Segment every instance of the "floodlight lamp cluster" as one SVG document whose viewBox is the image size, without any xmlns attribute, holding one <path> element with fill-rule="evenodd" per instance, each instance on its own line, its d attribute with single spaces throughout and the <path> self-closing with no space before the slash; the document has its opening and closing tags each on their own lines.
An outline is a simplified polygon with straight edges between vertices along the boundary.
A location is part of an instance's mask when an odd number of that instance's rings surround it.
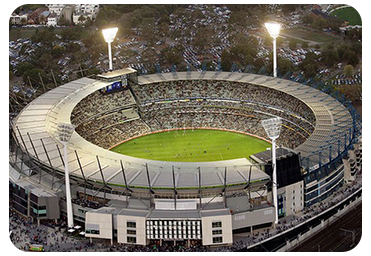
<svg viewBox="0 0 371 256">
<path fill-rule="evenodd" d="M 75 127 L 74 125 L 65 123 L 58 123 L 57 133 L 58 133 L 59 140 L 63 143 L 65 143 L 69 141 L 71 137 Z"/>
<path fill-rule="evenodd" d="M 118 30 L 118 28 L 116 27 L 113 28 L 103 29 L 102 32 L 104 39 L 107 43 L 109 43 L 113 42 L 114 39 Z"/>
<path fill-rule="evenodd" d="M 279 23 L 271 22 L 267 22 L 266 24 L 265 22 L 265 27 L 266 27 L 271 37 L 276 38 L 279 36 L 280 28 L 281 30 L 281 25 Z"/>
<path fill-rule="evenodd" d="M 282 122 L 281 118 L 277 117 L 275 118 L 274 118 L 263 120 L 261 121 L 263 128 L 264 126 L 265 131 L 270 139 L 274 140 L 278 138 L 280 134 L 281 126 Z"/>
</svg>

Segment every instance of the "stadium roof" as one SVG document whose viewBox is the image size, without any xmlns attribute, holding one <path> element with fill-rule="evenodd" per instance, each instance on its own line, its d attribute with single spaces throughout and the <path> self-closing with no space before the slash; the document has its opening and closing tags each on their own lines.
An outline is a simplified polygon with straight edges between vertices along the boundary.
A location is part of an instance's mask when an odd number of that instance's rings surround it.
<svg viewBox="0 0 371 256">
<path fill-rule="evenodd" d="M 263 163 L 268 163 L 271 161 L 272 157 L 272 153 L 270 149 L 269 150 L 263 151 L 255 154 L 249 157 L 254 157 L 254 160 L 257 160 L 262 162 Z M 285 156 L 291 153 L 295 153 L 294 152 L 290 150 L 285 148 L 280 147 L 276 149 L 276 158 L 278 158 L 282 156 Z"/>
<path fill-rule="evenodd" d="M 227 185 L 247 183 L 251 172 L 251 181 L 255 181 L 269 179 L 269 176 L 255 167 L 251 167 L 250 162 L 245 159 L 241 159 L 213 162 L 189 163 L 167 162 L 142 159 L 119 154 L 99 147 L 85 140 L 78 133 L 74 132 L 68 145 L 69 168 L 71 175 L 82 179 L 82 168 L 86 179 L 92 182 L 105 183 L 109 185 L 125 186 L 120 163 L 121 160 L 124 166 L 126 178 L 130 187 L 143 188 L 148 188 L 148 178 L 153 189 L 160 188 L 173 188 L 172 165 L 175 169 L 176 188 L 192 188 L 197 189 L 199 186 L 198 167 L 201 167 L 201 187 L 216 187 L 224 185 L 224 167 L 228 167 Z M 178 73 L 154 74 L 137 77 L 139 85 L 174 80 L 200 79 L 211 80 L 224 80 L 254 84 L 271 88 L 287 93 L 305 102 L 313 111 L 316 118 L 315 130 L 307 140 L 295 149 L 304 157 L 308 157 L 309 168 L 315 169 L 320 157 L 324 160 L 329 158 L 330 151 L 323 151 L 323 148 L 328 147 L 329 141 L 336 141 L 331 154 L 336 157 L 339 139 L 340 151 L 344 150 L 346 141 L 343 134 L 349 131 L 352 126 L 352 117 L 345 107 L 333 98 L 323 92 L 308 86 L 288 80 L 247 73 L 211 72 L 182 72 Z M 60 153 L 63 145 L 57 140 L 57 123 L 70 123 L 70 115 L 75 105 L 88 95 L 108 85 L 108 82 L 87 78 L 81 78 L 55 88 L 40 96 L 24 108 L 15 121 L 15 133 L 20 143 L 30 155 L 47 166 L 51 166 L 63 174 L 64 169 Z M 76 152 L 78 153 L 81 169 L 77 160 Z M 100 170 L 97 161 L 98 156 L 102 172 Z M 148 175 L 144 164 L 148 164 Z M 322 156 L 317 155 L 322 150 Z"/>
<path fill-rule="evenodd" d="M 123 75 L 134 73 L 138 72 L 134 69 L 130 68 L 124 68 L 126 69 L 122 69 L 111 71 L 97 75 L 98 80 L 100 78 L 105 79 L 109 79 L 122 76 Z"/>
</svg>

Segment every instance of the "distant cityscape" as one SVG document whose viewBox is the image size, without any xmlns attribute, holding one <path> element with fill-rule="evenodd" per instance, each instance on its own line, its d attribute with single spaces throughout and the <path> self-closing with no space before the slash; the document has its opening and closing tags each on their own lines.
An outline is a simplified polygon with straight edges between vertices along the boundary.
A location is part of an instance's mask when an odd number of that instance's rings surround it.
<svg viewBox="0 0 371 256">
<path fill-rule="evenodd" d="M 70 24 L 81 24 L 85 22 L 89 19 L 94 20 L 99 11 L 99 4 L 76 4 L 72 5 L 62 4 L 46 4 L 45 7 L 41 7 L 29 12 L 22 12 L 18 14 L 13 13 L 10 18 L 10 23 L 13 25 L 23 25 L 21 26 L 30 25 L 39 25 L 54 26 Z"/>
</svg>

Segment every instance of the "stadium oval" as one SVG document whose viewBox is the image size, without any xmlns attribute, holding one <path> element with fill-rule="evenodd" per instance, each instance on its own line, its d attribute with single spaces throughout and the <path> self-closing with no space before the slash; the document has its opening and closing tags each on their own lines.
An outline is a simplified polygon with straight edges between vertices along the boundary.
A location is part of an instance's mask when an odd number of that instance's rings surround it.
<svg viewBox="0 0 371 256">
<path fill-rule="evenodd" d="M 167 196 L 169 189 L 185 190 L 188 195 L 198 197 L 202 193 L 209 195 L 220 193 L 220 189 L 227 186 L 231 191 L 240 191 L 248 185 L 253 183 L 257 186 L 264 184 L 271 178 L 245 158 L 224 161 L 192 163 L 182 162 L 168 162 L 142 159 L 119 154 L 108 150 L 92 143 L 75 131 L 68 145 L 69 166 L 71 179 L 88 182 L 98 187 L 106 186 L 106 191 L 119 194 L 128 189 L 144 194 L 154 190 L 161 195 Z M 174 81 L 204 81 L 212 83 L 216 81 L 230 85 L 238 84 L 266 88 L 300 101 L 312 111 L 308 114 L 315 116 L 315 123 L 310 124 L 313 128 L 303 142 L 295 146 L 294 150 L 300 153 L 302 166 L 308 172 L 316 170 L 319 164 L 326 164 L 346 150 L 351 141 L 354 125 L 353 119 L 347 108 L 335 99 L 323 92 L 312 87 L 288 80 L 247 73 L 213 72 L 179 72 L 173 73 L 146 75 L 138 76 L 133 86 L 140 91 L 146 90 L 146 86 L 153 84 L 165 84 Z M 86 98 L 99 90 L 103 93 L 113 84 L 115 72 L 122 78 L 119 70 L 113 72 L 99 76 L 95 79 L 85 77 L 65 84 L 53 89 L 34 100 L 19 114 L 14 123 L 15 136 L 23 149 L 27 153 L 42 166 L 63 175 L 63 163 L 60 151 L 62 144 L 58 141 L 57 132 L 57 123 L 70 123 L 76 115 L 71 116 L 76 106 Z M 292 117 L 308 123 L 308 121 L 292 112 L 277 108 L 273 108 L 271 113 L 263 114 L 274 116 L 278 113 L 282 113 L 289 124 Z M 149 106 L 157 103 L 136 98 L 138 108 Z M 208 101 L 219 101 L 215 94 L 196 98 Z M 223 105 L 236 99 L 222 98 Z M 187 101 L 182 97 L 175 100 L 178 102 Z M 263 103 L 261 108 L 271 108 Z M 256 101 L 254 106 L 260 106 Z"/>
</svg>

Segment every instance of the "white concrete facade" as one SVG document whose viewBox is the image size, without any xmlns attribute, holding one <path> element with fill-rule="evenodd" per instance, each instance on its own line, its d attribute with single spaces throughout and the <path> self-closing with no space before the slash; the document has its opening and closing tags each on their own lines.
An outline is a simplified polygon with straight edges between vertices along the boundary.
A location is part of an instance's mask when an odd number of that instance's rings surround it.
<svg viewBox="0 0 371 256">
<path fill-rule="evenodd" d="M 274 222 L 274 207 L 265 207 L 267 208 L 258 209 L 251 211 L 246 211 L 241 213 L 235 214 L 232 217 L 232 230 L 250 227 L 254 227 L 254 226 L 272 222 Z"/>
<path fill-rule="evenodd" d="M 232 218 L 230 214 L 228 215 L 222 215 L 208 216 L 202 217 L 202 243 L 204 246 L 213 245 L 226 245 L 233 244 L 232 227 Z"/>
<path fill-rule="evenodd" d="M 283 197 L 283 199 L 285 216 L 294 214 L 301 211 L 304 207 L 304 197 L 303 193 L 304 187 L 303 181 L 299 181 L 299 182 L 289 185 L 286 186 L 278 189 L 278 195 L 284 196 Z"/>
<path fill-rule="evenodd" d="M 146 227 L 145 223 L 146 219 L 145 217 L 141 217 L 125 215 L 118 215 L 117 218 L 117 242 L 120 243 L 126 244 L 147 245 L 146 231 Z M 135 226 L 133 226 L 133 223 L 135 223 Z"/>
<path fill-rule="evenodd" d="M 113 242 L 113 227 L 112 214 L 108 212 L 107 213 L 97 212 L 86 212 L 85 227 L 85 237 L 91 238 L 110 239 L 112 244 Z"/>
</svg>

